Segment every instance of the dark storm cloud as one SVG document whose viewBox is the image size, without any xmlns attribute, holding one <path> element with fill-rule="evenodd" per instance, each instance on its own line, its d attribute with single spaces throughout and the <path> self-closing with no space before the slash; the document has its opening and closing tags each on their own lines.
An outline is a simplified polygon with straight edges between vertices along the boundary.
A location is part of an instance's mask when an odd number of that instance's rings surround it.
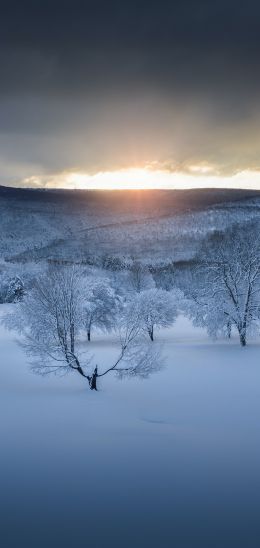
<svg viewBox="0 0 260 548">
<path fill-rule="evenodd" d="M 1 16 L 1 43 L 33 48 L 36 46 L 45 50 L 54 48 L 59 50 L 75 48 L 98 47 L 138 47 L 174 46 L 181 44 L 186 46 L 215 45 L 219 48 L 221 39 L 223 44 L 241 44 L 244 40 L 248 46 L 258 40 L 258 23 L 257 18 L 260 14 L 259 2 L 251 1 L 239 3 L 233 0 L 213 2 L 206 0 L 181 0 L 156 2 L 135 0 L 115 1 L 98 0 L 86 1 L 46 0 L 42 2 L 34 0 L 21 2 L 17 0 L 5 2 Z"/>
<path fill-rule="evenodd" d="M 13 85 L 26 90 L 39 89 L 54 91 L 65 86 L 80 93 L 85 87 L 94 89 L 108 80 L 113 84 L 117 74 L 126 78 L 125 84 L 156 82 L 167 87 L 171 81 L 178 86 L 178 76 L 183 81 L 193 80 L 208 85 L 206 68 L 211 76 L 227 78 L 227 69 L 232 68 L 232 75 L 237 72 L 243 82 L 243 67 L 249 73 L 251 68 L 256 68 L 259 51 L 259 29 L 260 7 L 257 2 L 248 2 L 242 5 L 234 1 L 217 2 L 186 0 L 166 2 L 115 1 L 71 2 L 61 1 L 43 2 L 35 1 L 9 2 L 2 10 L 0 24 L 0 42 L 2 59 L 8 56 L 10 62 L 2 63 L 2 90 L 13 90 Z M 204 82 L 200 81 L 204 72 Z"/>
<path fill-rule="evenodd" d="M 9 167 L 12 162 L 45 170 L 60 170 L 75 167 L 88 170 L 113 168 L 134 163 L 156 160 L 163 163 L 170 160 L 183 167 L 190 162 L 205 160 L 219 164 L 221 170 L 230 171 L 250 166 L 257 167 L 260 150 L 260 135 L 258 131 L 260 86 L 259 62 L 260 48 L 259 28 L 260 4 L 256 2 L 241 3 L 221 0 L 217 2 L 184 0 L 167 2 L 113 1 L 39 1 L 7 2 L 2 7 L 0 22 L 0 57 L 1 75 L 0 98 L 0 160 Z"/>
</svg>

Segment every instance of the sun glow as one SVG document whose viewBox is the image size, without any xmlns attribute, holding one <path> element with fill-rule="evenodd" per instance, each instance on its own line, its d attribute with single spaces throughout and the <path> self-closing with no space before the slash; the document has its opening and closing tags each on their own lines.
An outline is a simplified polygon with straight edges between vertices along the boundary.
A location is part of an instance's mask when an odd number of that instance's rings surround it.
<svg viewBox="0 0 260 548">
<path fill-rule="evenodd" d="M 159 188 L 163 188 L 170 183 L 166 172 L 159 172 L 142 168 L 132 168 L 115 171 L 100 172 L 94 175 L 90 175 L 79 173 L 71 173 L 68 177 L 67 182 L 69 186 L 76 186 L 77 188 L 102 189 L 140 189 Z"/>
<path fill-rule="evenodd" d="M 156 170 L 144 168 L 132 168 L 123 170 L 102 172 L 92 175 L 81 173 L 70 173 L 66 179 L 66 187 L 72 188 L 105 189 L 115 190 L 116 189 L 159 189 L 182 188 L 192 188 L 197 187 L 201 188 L 212 187 L 217 187 L 260 188 L 260 172 L 244 171 L 232 176 L 221 177 L 211 173 L 210 167 L 204 166 L 192 166 L 190 173 L 173 172 L 162 170 Z"/>
<path fill-rule="evenodd" d="M 246 170 L 230 176 L 217 175 L 210 166 L 200 165 L 192 165 L 187 172 L 173 171 L 169 171 L 160 169 L 144 168 L 132 168 L 113 171 L 104 171 L 93 174 L 89 174 L 75 171 L 62 173 L 47 177 L 30 177 L 23 180 L 22 186 L 34 187 L 80 189 L 118 190 L 137 189 L 175 189 L 202 188 L 214 187 L 217 188 L 233 188 L 260 189 L 260 171 Z"/>
</svg>

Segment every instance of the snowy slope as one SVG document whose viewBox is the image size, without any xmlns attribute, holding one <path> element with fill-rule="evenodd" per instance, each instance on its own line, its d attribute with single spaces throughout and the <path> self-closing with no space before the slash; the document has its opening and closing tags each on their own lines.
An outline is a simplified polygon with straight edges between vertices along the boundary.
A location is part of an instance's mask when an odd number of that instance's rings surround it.
<svg viewBox="0 0 260 548">
<path fill-rule="evenodd" d="M 101 260 L 108 255 L 113 256 L 132 256 L 141 257 L 146 260 L 152 257 L 154 261 L 167 259 L 176 260 L 189 259 L 196 251 L 198 241 L 209 231 L 215 228 L 224 227 L 233 222 L 243 222 L 248 219 L 259 217 L 260 207 L 260 194 L 241 191 L 218 191 L 214 190 L 180 191 L 98 192 L 70 191 L 36 191 L 13 189 L 4 189 L 0 187 L 0 256 L 14 262 L 48 259 L 62 259 L 72 261 L 92 260 L 97 257 Z"/>
</svg>

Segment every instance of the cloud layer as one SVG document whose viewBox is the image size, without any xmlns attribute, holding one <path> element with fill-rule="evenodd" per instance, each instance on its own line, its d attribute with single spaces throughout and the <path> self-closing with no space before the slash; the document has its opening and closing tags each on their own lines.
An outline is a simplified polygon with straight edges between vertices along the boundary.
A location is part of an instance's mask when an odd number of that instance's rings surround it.
<svg viewBox="0 0 260 548">
<path fill-rule="evenodd" d="M 52 1 L 38 2 L 25 0 L 6 4 L 0 18 L 0 52 L 1 74 L 0 103 L 0 174 L 3 182 L 12 184 L 18 180 L 36 175 L 42 176 L 74 170 L 88 173 L 154 164 L 161 169 L 184 172 L 189 172 L 191 166 L 204 163 L 214 166 L 216 174 L 229 175 L 241 170 L 258 170 L 260 166 L 260 134 L 259 130 L 260 110 L 260 75 L 259 71 L 260 41 L 258 24 L 260 15 L 260 4 L 251 0 L 241 6 L 232 0 L 215 2 L 186 0 L 170 2 L 104 1 Z"/>
</svg>

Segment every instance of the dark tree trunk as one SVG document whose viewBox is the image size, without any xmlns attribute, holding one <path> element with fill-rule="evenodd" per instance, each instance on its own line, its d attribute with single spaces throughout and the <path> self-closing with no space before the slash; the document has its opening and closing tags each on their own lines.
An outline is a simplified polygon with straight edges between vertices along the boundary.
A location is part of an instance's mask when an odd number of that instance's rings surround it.
<svg viewBox="0 0 260 548">
<path fill-rule="evenodd" d="M 148 330 L 148 331 L 151 341 L 154 341 L 154 329 L 152 326 L 152 328 Z"/>
<path fill-rule="evenodd" d="M 70 326 L 70 341 L 71 351 L 74 355 L 75 345 L 75 334 L 74 323 L 72 322 Z"/>
<path fill-rule="evenodd" d="M 87 338 L 89 342 L 91 339 L 91 331 L 92 323 L 92 319 L 90 319 L 88 324 L 87 327 Z"/>
<path fill-rule="evenodd" d="M 96 390 L 97 392 L 97 375 L 95 374 L 93 374 L 91 380 L 90 386 L 91 390 Z"/>
<path fill-rule="evenodd" d="M 90 388 L 92 390 L 96 390 L 97 392 L 97 380 L 98 374 L 97 367 L 96 367 L 91 377 L 88 377 Z"/>
<path fill-rule="evenodd" d="M 246 345 L 246 335 L 245 333 L 241 333 L 240 331 L 239 335 L 240 339 L 240 343 L 242 347 L 245 347 Z"/>
<path fill-rule="evenodd" d="M 228 321 L 227 326 L 227 335 L 228 339 L 231 339 L 231 335 L 232 329 L 231 322 Z"/>
</svg>

